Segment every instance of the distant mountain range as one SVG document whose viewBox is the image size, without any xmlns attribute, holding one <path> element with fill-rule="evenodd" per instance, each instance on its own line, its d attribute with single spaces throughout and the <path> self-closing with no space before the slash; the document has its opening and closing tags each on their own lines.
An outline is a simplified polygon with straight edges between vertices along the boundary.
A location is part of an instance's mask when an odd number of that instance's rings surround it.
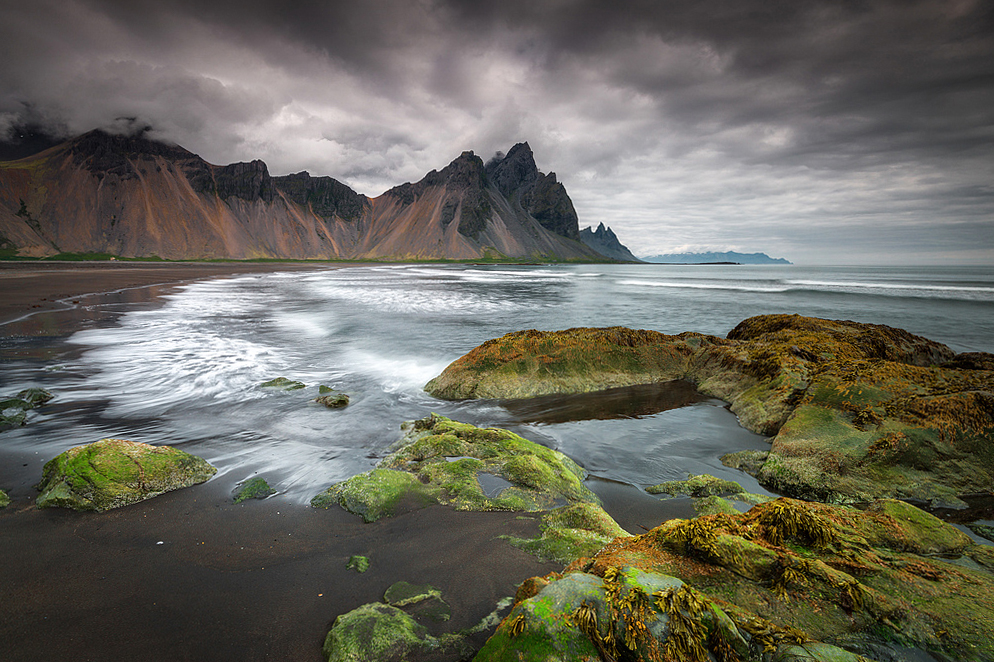
<svg viewBox="0 0 994 662">
<path fill-rule="evenodd" d="M 771 265 L 775 264 L 788 265 L 792 263 L 783 258 L 772 258 L 764 253 L 755 253 L 745 254 L 732 251 L 730 252 L 719 252 L 663 254 L 640 258 L 645 262 L 656 263 L 691 264 L 722 263 L 751 264 L 764 264 Z"/>
<path fill-rule="evenodd" d="M 627 247 L 621 244 L 614 232 L 601 222 L 597 229 L 592 231 L 590 227 L 581 230 L 579 237 L 582 242 L 602 255 L 616 260 L 623 261 L 640 262 L 638 258 L 633 255 Z"/>
<path fill-rule="evenodd" d="M 183 148 L 147 139 L 143 134 L 124 136 L 96 130 L 17 161 L 0 162 L 0 255 L 41 257 L 69 253 L 94 253 L 128 257 L 159 257 L 165 259 L 488 259 L 604 261 L 608 259 L 635 259 L 602 224 L 597 230 L 607 253 L 582 240 L 573 203 L 554 173 L 540 173 L 528 143 L 517 144 L 504 156 L 485 162 L 472 152 L 465 152 L 440 171 L 431 171 L 418 182 L 400 185 L 372 199 L 329 177 L 313 177 L 306 172 L 272 177 L 265 163 L 258 160 L 221 166 L 213 165 Z"/>
</svg>

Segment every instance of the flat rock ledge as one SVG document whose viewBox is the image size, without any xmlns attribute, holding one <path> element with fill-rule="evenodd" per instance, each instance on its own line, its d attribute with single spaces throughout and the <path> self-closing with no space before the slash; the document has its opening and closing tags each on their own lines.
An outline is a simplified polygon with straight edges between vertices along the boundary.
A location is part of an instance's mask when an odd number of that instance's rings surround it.
<svg viewBox="0 0 994 662">
<path fill-rule="evenodd" d="M 675 335 L 616 327 L 601 329 L 580 328 L 553 332 L 521 331 L 488 341 L 451 364 L 425 387 L 428 393 L 443 399 L 488 398 L 515 399 L 554 393 L 584 393 L 618 386 L 687 379 L 703 394 L 726 400 L 744 428 L 771 437 L 771 451 L 751 469 L 766 488 L 790 496 L 832 503 L 857 503 L 879 498 L 898 498 L 926 502 L 935 507 L 965 507 L 962 497 L 994 493 L 994 356 L 980 353 L 957 355 L 945 345 L 888 326 L 787 315 L 764 315 L 744 320 L 724 338 L 691 333 Z"/>
<path fill-rule="evenodd" d="M 201 458 L 168 446 L 158 446 L 118 439 L 104 439 L 93 443 L 69 449 L 47 463 L 43 471 L 43 480 L 36 486 L 41 492 L 35 502 L 40 507 L 61 507 L 86 511 L 103 511 L 136 503 L 166 492 L 187 487 L 206 481 L 218 470 Z"/>
</svg>

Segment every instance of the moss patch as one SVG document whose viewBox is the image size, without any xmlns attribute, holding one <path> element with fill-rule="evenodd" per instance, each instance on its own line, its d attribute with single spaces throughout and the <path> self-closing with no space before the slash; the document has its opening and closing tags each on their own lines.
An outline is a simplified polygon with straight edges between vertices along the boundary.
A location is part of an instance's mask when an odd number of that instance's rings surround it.
<svg viewBox="0 0 994 662">
<path fill-rule="evenodd" d="M 400 609 L 384 604 L 371 603 L 362 606 L 338 617 L 327 635 L 322 649 L 329 662 L 353 662 L 361 660 L 405 661 L 410 655 L 429 652 L 439 647 L 436 639 L 427 633 L 426 628 Z"/>
<path fill-rule="evenodd" d="M 371 564 L 368 557 L 360 555 L 352 555 L 345 567 L 350 570 L 354 570 L 360 574 L 366 572 Z"/>
<path fill-rule="evenodd" d="M 10 499 L 6 492 L 0 489 L 0 508 L 6 508 L 10 503 Z"/>
<path fill-rule="evenodd" d="M 278 377 L 260 384 L 259 386 L 269 388 L 278 388 L 289 391 L 302 389 L 306 387 L 304 383 L 284 377 Z"/>
<path fill-rule="evenodd" d="M 35 503 L 40 507 L 65 507 L 77 510 L 95 510 L 100 511 L 132 504 L 168 491 L 190 486 L 207 480 L 218 471 L 203 459 L 171 447 L 159 447 L 117 439 L 105 439 L 94 443 L 69 449 L 46 464 L 43 471 L 43 478 L 37 487 L 42 491 Z"/>
<path fill-rule="evenodd" d="M 743 492 L 742 488 L 737 482 L 721 479 L 707 474 L 695 475 L 690 474 L 687 480 L 681 481 L 670 481 L 646 488 L 646 492 L 653 494 L 662 494 L 670 496 L 685 496 L 696 497 L 723 496 Z"/>
<path fill-rule="evenodd" d="M 341 483 L 336 484 L 314 497 L 311 501 L 312 507 L 323 508 L 338 505 L 362 518 L 367 522 L 372 522 L 382 517 L 394 515 L 400 506 L 423 507 L 437 501 L 438 487 L 422 484 L 415 475 L 406 472 L 378 468 L 353 477 Z"/>
<path fill-rule="evenodd" d="M 237 504 L 250 499 L 263 499 L 276 493 L 276 490 L 271 487 L 263 477 L 255 477 L 238 486 L 233 494 L 233 503 Z"/>
<path fill-rule="evenodd" d="M 541 524 L 542 536 L 532 539 L 521 539 L 508 536 L 502 536 L 509 543 L 542 559 L 562 563 L 569 563 L 577 559 L 591 556 L 616 538 L 630 536 L 599 505 L 587 503 L 579 503 L 551 510 L 543 515 Z"/>
</svg>

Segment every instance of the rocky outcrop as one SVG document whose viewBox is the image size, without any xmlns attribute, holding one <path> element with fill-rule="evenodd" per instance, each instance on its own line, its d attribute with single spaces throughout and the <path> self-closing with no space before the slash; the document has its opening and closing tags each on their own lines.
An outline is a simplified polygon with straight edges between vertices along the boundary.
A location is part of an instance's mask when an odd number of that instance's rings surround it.
<svg viewBox="0 0 994 662">
<path fill-rule="evenodd" d="M 817 319 L 791 315 L 765 315 L 744 320 L 725 339 L 688 333 L 675 336 L 619 328 L 513 333 L 484 343 L 450 365 L 425 387 L 430 394 L 444 398 L 521 398 L 550 393 L 580 393 L 617 386 L 683 378 L 694 382 L 702 393 L 726 400 L 745 428 L 774 438 L 768 456 L 748 458 L 762 484 L 779 493 L 838 503 L 893 497 L 925 501 L 934 505 L 957 506 L 964 495 L 991 493 L 994 484 L 994 373 L 974 358 L 969 369 L 958 367 L 950 348 L 902 330 L 879 325 Z"/>
<path fill-rule="evenodd" d="M 44 468 L 42 480 L 37 487 L 41 492 L 35 503 L 40 507 L 63 507 L 78 510 L 102 511 L 132 504 L 166 492 L 191 486 L 208 480 L 218 471 L 203 459 L 168 446 L 157 447 L 146 444 L 117 439 L 104 439 L 97 442 L 69 449 L 47 463 Z"/>
<path fill-rule="evenodd" d="M 690 359 L 702 345 L 725 342 L 718 338 L 694 333 L 671 336 L 648 330 L 634 330 L 621 327 L 604 328 L 576 328 L 555 332 L 533 330 L 514 332 L 484 343 L 451 364 L 424 387 L 429 394 L 445 399 L 495 398 L 500 399 L 524 398 L 557 393 L 585 393 L 617 387 L 675 380 L 687 374 Z"/>
<path fill-rule="evenodd" d="M 158 257 L 170 259 L 253 258 L 330 259 L 452 259 L 603 260 L 578 240 L 576 214 L 568 195 L 553 174 L 540 174 L 526 144 L 514 147 L 507 167 L 497 169 L 501 186 L 494 183 L 481 159 L 467 151 L 441 171 L 432 171 L 417 183 L 399 186 L 372 200 L 329 177 L 312 177 L 306 172 L 273 177 L 261 160 L 217 166 L 180 147 L 149 139 L 144 131 L 124 136 L 94 131 L 19 161 L 0 163 L 0 248 L 5 254 L 37 257 L 68 253 L 96 253 L 127 257 Z M 510 163 L 521 161 L 527 168 L 512 178 Z"/>
<path fill-rule="evenodd" d="M 987 634 L 994 625 L 994 572 L 975 558 L 990 559 L 987 547 L 976 545 L 955 528 L 903 502 L 879 501 L 862 510 L 781 499 L 753 507 L 748 513 L 669 521 L 640 536 L 618 539 L 589 559 L 580 559 L 558 574 L 524 582 L 516 605 L 475 659 L 480 662 L 507 659 L 542 661 L 567 659 L 704 660 L 815 660 L 901 659 L 902 647 L 930 651 L 937 659 L 980 660 L 994 657 L 994 644 Z"/>
<path fill-rule="evenodd" d="M 613 231 L 601 222 L 595 231 L 588 227 L 580 231 L 579 239 L 589 247 L 608 258 L 626 262 L 642 262 L 634 256 L 626 246 L 622 244 Z"/>
<path fill-rule="evenodd" d="M 312 499 L 312 506 L 326 508 L 336 504 L 362 517 L 367 522 L 395 514 L 399 508 L 423 507 L 433 503 L 450 504 L 458 510 L 485 510 L 536 511 L 551 508 L 559 501 L 596 503 L 598 498 L 582 483 L 586 473 L 566 456 L 505 430 L 494 428 L 479 428 L 434 414 L 405 425 L 406 433 L 392 453 L 379 462 L 377 468 L 332 486 Z"/>
</svg>

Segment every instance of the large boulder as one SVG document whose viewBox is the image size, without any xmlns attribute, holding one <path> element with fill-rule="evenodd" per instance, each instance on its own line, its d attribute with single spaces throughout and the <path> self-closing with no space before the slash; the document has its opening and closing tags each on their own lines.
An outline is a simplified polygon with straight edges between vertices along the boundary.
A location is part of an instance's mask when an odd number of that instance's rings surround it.
<svg viewBox="0 0 994 662">
<path fill-rule="evenodd" d="M 618 386 L 684 379 L 694 382 L 701 393 L 726 400 L 745 428 L 773 438 L 770 453 L 749 463 L 762 484 L 774 491 L 802 498 L 843 503 L 890 497 L 921 500 L 936 506 L 963 507 L 962 496 L 994 492 L 994 372 L 984 358 L 956 356 L 947 346 L 888 326 L 787 315 L 764 315 L 744 320 L 723 339 L 690 333 L 673 336 L 616 327 L 552 332 L 522 331 L 486 342 L 454 362 L 425 386 L 429 393 L 442 398 L 521 398 L 550 393 L 580 393 Z"/>
<path fill-rule="evenodd" d="M 531 330 L 510 333 L 481 345 L 451 364 L 424 387 L 427 392 L 436 397 L 453 400 L 475 398 L 512 399 L 559 393 L 583 393 L 617 387 L 663 382 L 682 378 L 687 372 L 689 359 L 701 345 L 725 342 L 717 338 L 694 333 L 671 336 L 653 331 L 612 327 L 608 328 L 577 328 L 551 332 Z"/>
<path fill-rule="evenodd" d="M 102 511 L 135 503 L 169 491 L 186 487 L 206 481 L 218 471 L 203 459 L 169 446 L 159 447 L 141 443 L 117 439 L 104 439 L 97 442 L 69 449 L 47 463 L 43 471 L 43 478 L 37 487 L 41 492 L 35 503 L 40 507 L 64 507 L 73 509 Z"/>
<path fill-rule="evenodd" d="M 425 418 L 404 425 L 406 433 L 376 468 L 332 486 L 312 499 L 312 505 L 325 508 L 337 504 L 369 521 L 394 514 L 399 508 L 424 506 L 433 503 L 449 504 L 460 510 L 503 510 L 536 511 L 548 509 L 562 502 L 597 502 L 597 498 L 583 483 L 586 474 L 577 464 L 561 453 L 535 443 L 506 430 L 495 428 L 480 428 L 433 414 Z"/>
<path fill-rule="evenodd" d="M 558 576 L 526 583 L 540 588 L 524 595 L 477 660 L 499 659 L 509 651 L 520 651 L 526 660 L 595 659 L 602 650 L 616 658 L 644 660 L 663 659 L 707 659 L 708 652 L 721 661 L 723 645 L 730 645 L 740 660 L 762 660 L 764 652 L 775 653 L 772 659 L 851 660 L 904 646 L 932 652 L 937 659 L 972 661 L 994 659 L 994 558 L 988 546 L 976 545 L 964 533 L 907 503 L 882 499 L 861 510 L 782 498 L 756 506 L 746 513 L 704 516 L 688 520 L 670 520 L 643 535 L 616 539 L 590 558 L 575 561 Z M 650 590 L 646 576 L 672 582 L 673 592 Z M 678 628 L 673 628 L 674 605 L 679 606 Z"/>
</svg>

